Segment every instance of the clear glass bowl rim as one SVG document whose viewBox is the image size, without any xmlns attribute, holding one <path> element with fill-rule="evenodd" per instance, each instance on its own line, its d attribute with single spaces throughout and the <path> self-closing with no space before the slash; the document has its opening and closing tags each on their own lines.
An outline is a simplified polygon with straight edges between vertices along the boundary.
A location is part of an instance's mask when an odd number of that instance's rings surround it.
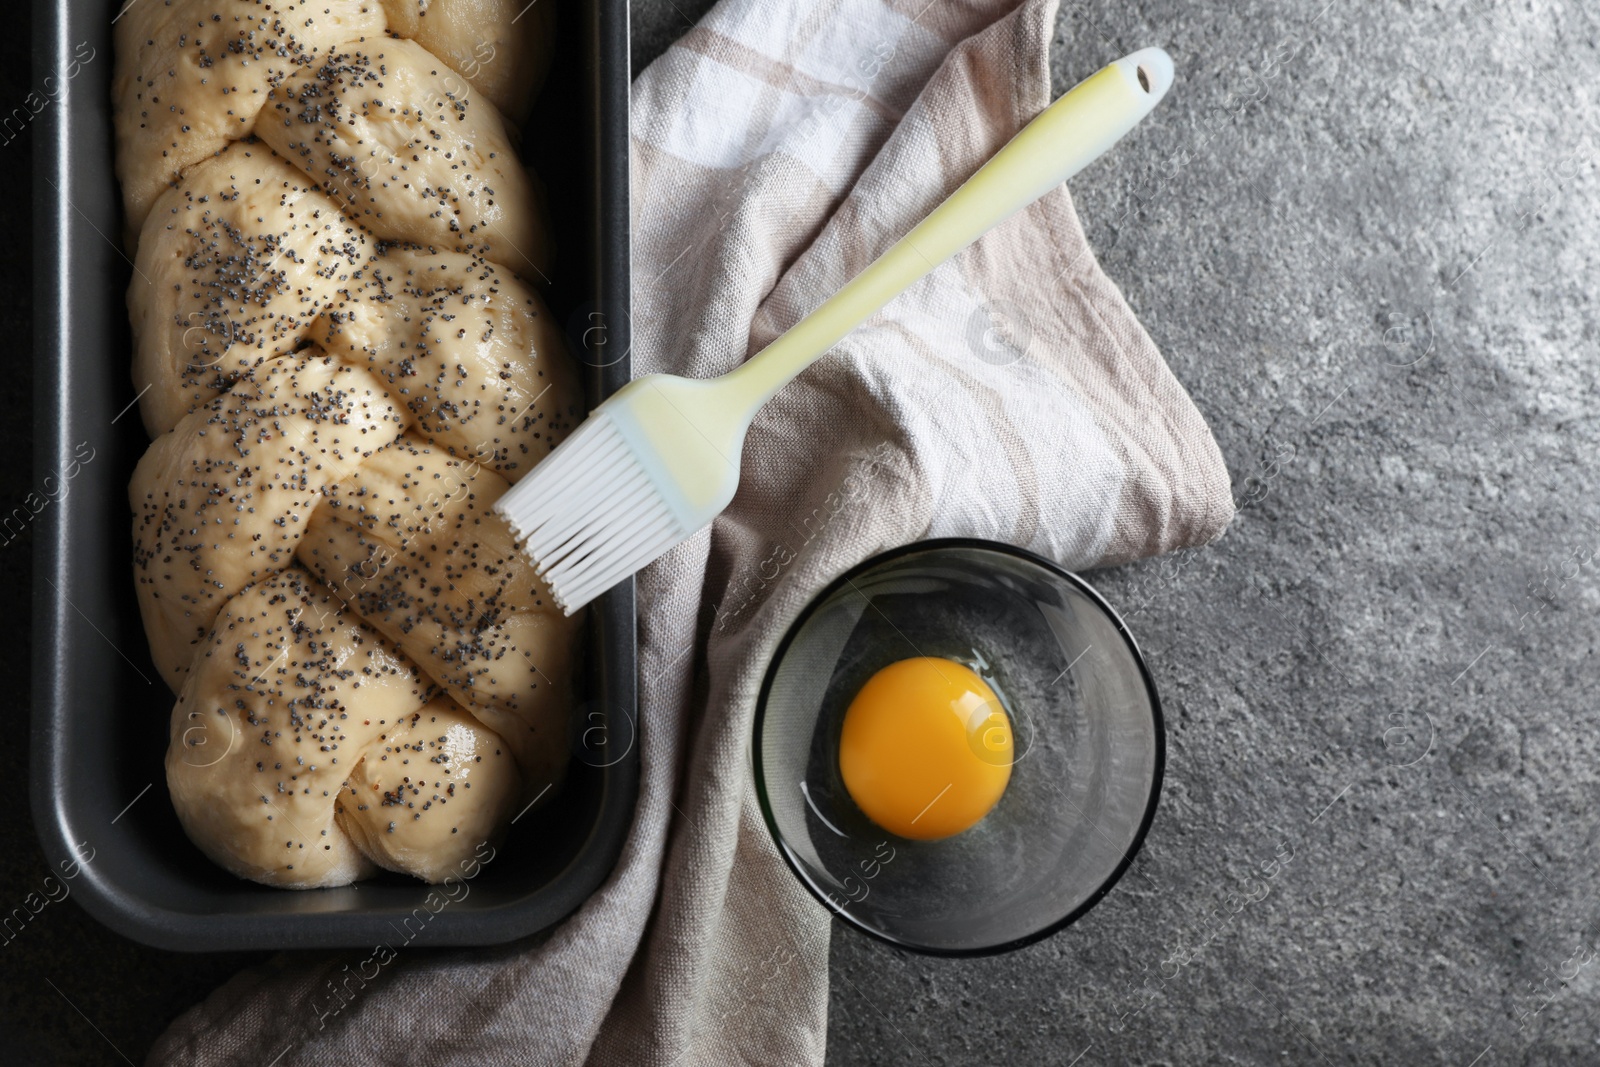
<svg viewBox="0 0 1600 1067">
<path fill-rule="evenodd" d="M 1106 600 L 1088 582 L 1048 558 L 1014 545 L 980 538 L 950 537 L 913 541 L 868 557 L 828 583 L 804 607 L 787 628 L 768 663 L 758 695 L 753 726 L 751 755 L 757 795 L 763 820 L 781 857 L 794 875 L 822 905 L 853 928 L 881 942 L 916 954 L 952 958 L 971 958 L 1005 954 L 1054 936 L 1088 912 L 1118 883 L 1142 847 L 1155 816 L 1165 772 L 1165 722 L 1160 698 L 1148 665 L 1128 627 Z M 1006 555 L 1039 567 L 1080 592 L 1106 616 L 1122 639 L 1143 682 L 1149 701 L 1154 727 L 1155 749 L 1151 789 L 1141 821 L 1122 859 L 1101 884 L 1069 913 L 1037 930 L 1006 942 L 957 949 L 923 945 L 895 937 L 862 923 L 848 912 L 829 905 L 826 895 L 793 856 L 778 828 L 769 800 L 761 755 L 761 741 L 768 702 L 780 664 L 810 617 L 838 591 L 868 571 L 905 556 L 955 549 L 980 550 Z"/>
</svg>

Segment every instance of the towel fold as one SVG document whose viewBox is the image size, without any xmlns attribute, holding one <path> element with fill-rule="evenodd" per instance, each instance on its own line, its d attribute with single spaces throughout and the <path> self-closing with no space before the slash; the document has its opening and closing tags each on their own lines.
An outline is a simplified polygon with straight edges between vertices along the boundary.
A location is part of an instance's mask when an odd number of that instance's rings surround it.
<svg viewBox="0 0 1600 1067">
<path fill-rule="evenodd" d="M 331 1014 L 328 990 L 367 954 L 281 957 L 238 976 L 180 1019 L 151 1052 L 152 1062 L 247 1064 L 821 1064 L 825 1049 L 830 918 L 783 866 L 759 817 L 750 769 L 749 738 L 760 676 L 787 623 L 826 581 L 873 553 L 920 537 L 966 535 L 1021 544 L 1079 570 L 1206 542 L 1220 534 L 1233 512 L 1227 472 L 1204 421 L 1092 254 L 1065 189 L 1052 192 L 903 294 L 781 393 L 756 420 L 744 451 L 741 491 L 725 515 L 639 577 L 642 793 L 627 848 L 606 885 L 560 928 L 530 942 L 484 950 L 404 951 Z M 638 78 L 633 93 L 634 370 L 708 376 L 729 370 L 805 315 L 923 216 L 1047 103 L 1056 0 L 726 0 Z"/>
</svg>

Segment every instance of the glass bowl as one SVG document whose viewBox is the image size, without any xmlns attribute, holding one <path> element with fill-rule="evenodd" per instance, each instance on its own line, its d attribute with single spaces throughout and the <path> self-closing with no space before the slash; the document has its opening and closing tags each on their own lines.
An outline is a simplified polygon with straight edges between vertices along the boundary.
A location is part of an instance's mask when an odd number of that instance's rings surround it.
<svg viewBox="0 0 1600 1067">
<path fill-rule="evenodd" d="M 1164 730 L 1158 695 L 1130 633 L 1106 602 L 1081 579 L 1037 555 L 1003 544 L 965 538 L 917 542 L 873 557 L 832 582 L 798 616 L 779 645 L 765 676 L 757 707 L 753 743 L 754 775 L 762 812 L 784 859 L 819 900 L 861 931 L 907 950 L 948 957 L 1007 952 L 1055 933 L 1087 911 L 1115 884 L 1140 847 L 1154 814 L 1164 767 Z M 837 757 L 845 712 L 855 694 L 882 666 L 916 656 L 940 656 L 966 664 L 990 684 L 1010 719 L 1013 736 L 1011 777 L 998 804 L 974 827 L 940 841 L 901 839 L 870 821 L 845 789 Z"/>
</svg>

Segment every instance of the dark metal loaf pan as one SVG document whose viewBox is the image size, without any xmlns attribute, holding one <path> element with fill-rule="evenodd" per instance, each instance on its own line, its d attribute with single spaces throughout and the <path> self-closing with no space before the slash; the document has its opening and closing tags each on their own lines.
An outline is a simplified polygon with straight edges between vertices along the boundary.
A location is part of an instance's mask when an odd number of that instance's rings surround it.
<svg viewBox="0 0 1600 1067">
<path fill-rule="evenodd" d="M 574 910 L 612 870 L 631 821 L 638 784 L 634 603 L 631 580 L 606 594 L 592 611 L 580 706 L 574 710 L 575 763 L 557 800 L 521 819 L 495 857 L 444 908 L 425 908 L 429 886 L 395 875 L 336 890 L 284 891 L 239 880 L 211 864 L 186 839 L 168 799 L 162 764 L 172 697 L 151 664 L 134 596 L 126 483 L 147 442 L 132 401 L 131 345 L 123 299 L 131 269 L 118 244 L 123 228 L 112 161 L 111 20 L 124 0 L 41 0 L 35 4 L 35 84 L 56 90 L 36 116 L 36 486 L 41 487 L 36 525 L 31 790 L 36 825 L 52 865 L 92 854 L 75 879 L 74 896 L 100 921 L 131 938 L 168 949 L 199 951 L 396 944 L 463 945 L 501 943 L 547 928 Z M 549 187 L 559 267 L 547 295 L 588 375 L 589 402 L 596 403 L 628 380 L 628 24 L 626 0 L 539 0 L 560 5 L 555 66 L 524 137 L 526 159 Z"/>
</svg>

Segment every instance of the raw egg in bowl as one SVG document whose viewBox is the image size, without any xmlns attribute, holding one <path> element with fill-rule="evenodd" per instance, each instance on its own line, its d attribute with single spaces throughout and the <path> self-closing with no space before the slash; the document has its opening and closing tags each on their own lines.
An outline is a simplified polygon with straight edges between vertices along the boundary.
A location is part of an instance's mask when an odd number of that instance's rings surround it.
<svg viewBox="0 0 1600 1067">
<path fill-rule="evenodd" d="M 1132 861 L 1154 815 L 1164 765 L 1164 732 L 1158 696 L 1133 639 L 1112 609 L 1081 579 L 1040 556 L 1004 544 L 966 539 L 922 541 L 875 556 L 835 580 L 802 610 L 778 646 L 764 679 L 756 714 L 753 761 L 761 808 L 781 854 L 806 886 L 845 922 L 902 948 L 937 955 L 984 955 L 1018 948 L 1062 929 L 1104 896 Z"/>
</svg>

